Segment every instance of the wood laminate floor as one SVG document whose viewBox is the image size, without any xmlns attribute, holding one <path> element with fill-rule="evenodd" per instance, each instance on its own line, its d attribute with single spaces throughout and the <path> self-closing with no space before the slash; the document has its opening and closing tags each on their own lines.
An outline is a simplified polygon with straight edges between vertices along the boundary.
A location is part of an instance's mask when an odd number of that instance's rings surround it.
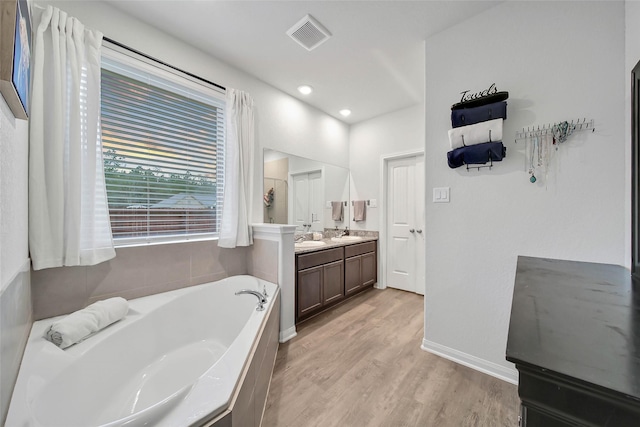
<svg viewBox="0 0 640 427">
<path fill-rule="evenodd" d="M 517 426 L 518 404 L 517 386 L 505 382 L 424 351 L 420 347 L 423 337 L 423 296 L 392 289 L 381 290 L 373 289 L 355 297 L 330 311 L 299 325 L 297 337 L 284 344 L 280 344 L 263 420 L 262 427 L 363 426 Z"/>
</svg>

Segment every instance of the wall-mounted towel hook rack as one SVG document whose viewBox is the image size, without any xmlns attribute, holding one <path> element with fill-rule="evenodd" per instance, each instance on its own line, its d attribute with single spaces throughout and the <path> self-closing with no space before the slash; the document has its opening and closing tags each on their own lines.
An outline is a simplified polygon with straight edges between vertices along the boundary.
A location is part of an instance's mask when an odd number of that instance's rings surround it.
<svg viewBox="0 0 640 427">
<path fill-rule="evenodd" d="M 539 137 L 548 135 L 552 135 L 559 138 L 558 142 L 564 142 L 568 136 L 575 132 L 579 131 L 588 130 L 595 131 L 594 123 L 593 119 L 589 120 L 582 118 L 583 119 L 572 120 L 570 124 L 568 121 L 550 124 L 552 123 L 543 124 L 542 129 L 541 130 L 539 125 L 531 127 L 528 126 L 525 131 L 524 126 L 521 131 L 516 131 L 515 136 L 515 142 L 529 138 Z"/>
<path fill-rule="evenodd" d="M 365 201 L 367 206 L 370 206 L 370 200 L 366 199 L 368 200 L 363 200 Z M 351 204 L 351 206 L 354 206 L 354 201 L 352 201 Z"/>
</svg>

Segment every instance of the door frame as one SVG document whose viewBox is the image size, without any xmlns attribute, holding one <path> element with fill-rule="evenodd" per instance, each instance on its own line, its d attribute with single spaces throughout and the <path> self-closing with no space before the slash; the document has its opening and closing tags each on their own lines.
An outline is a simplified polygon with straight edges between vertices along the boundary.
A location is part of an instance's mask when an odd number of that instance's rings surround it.
<svg viewBox="0 0 640 427">
<path fill-rule="evenodd" d="M 379 222 L 380 228 L 379 237 L 380 259 L 378 270 L 378 282 L 375 287 L 381 289 L 387 289 L 386 277 L 387 261 L 386 263 L 387 249 L 387 236 L 388 232 L 387 227 L 387 207 L 386 202 L 388 199 L 388 165 L 389 161 L 419 156 L 420 155 L 425 156 L 425 149 L 412 150 L 382 155 L 380 158 L 380 181 L 381 195 L 380 206 L 381 206 Z M 426 183 L 425 186 L 424 204 L 426 208 Z M 426 254 L 426 246 L 425 251 Z"/>
</svg>

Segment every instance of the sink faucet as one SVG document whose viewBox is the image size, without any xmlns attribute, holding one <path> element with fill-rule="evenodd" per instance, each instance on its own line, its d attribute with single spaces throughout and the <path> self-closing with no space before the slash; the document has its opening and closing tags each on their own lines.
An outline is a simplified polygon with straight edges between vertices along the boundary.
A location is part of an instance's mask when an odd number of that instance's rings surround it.
<svg viewBox="0 0 640 427">
<path fill-rule="evenodd" d="M 264 305 L 267 301 L 267 299 L 264 295 L 257 291 L 244 289 L 235 293 L 235 295 L 246 294 L 250 294 L 256 296 L 258 299 L 258 304 L 256 308 L 256 311 L 263 311 L 264 309 Z"/>
<path fill-rule="evenodd" d="M 344 230 L 338 230 L 337 226 L 336 228 L 336 237 L 339 238 L 343 237 L 344 236 L 348 236 L 349 234 L 348 226 L 347 228 L 346 226 Z"/>
<path fill-rule="evenodd" d="M 306 238 L 304 234 L 303 234 L 301 235 L 300 235 L 294 239 L 295 243 L 299 243 L 305 240 L 306 240 Z"/>
</svg>

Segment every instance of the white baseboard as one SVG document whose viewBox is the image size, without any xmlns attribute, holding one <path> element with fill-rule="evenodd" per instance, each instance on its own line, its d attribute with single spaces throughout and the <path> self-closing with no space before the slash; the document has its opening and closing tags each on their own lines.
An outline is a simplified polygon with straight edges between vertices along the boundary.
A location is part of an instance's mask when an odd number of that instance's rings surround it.
<svg viewBox="0 0 640 427">
<path fill-rule="evenodd" d="M 423 339 L 421 348 L 426 351 L 453 361 L 460 364 L 513 384 L 518 384 L 518 373 L 515 368 L 511 369 L 466 353 Z"/>
<path fill-rule="evenodd" d="M 279 341 L 280 343 L 284 343 L 297 336 L 297 334 L 295 326 L 291 327 L 286 330 L 279 333 Z"/>
</svg>

